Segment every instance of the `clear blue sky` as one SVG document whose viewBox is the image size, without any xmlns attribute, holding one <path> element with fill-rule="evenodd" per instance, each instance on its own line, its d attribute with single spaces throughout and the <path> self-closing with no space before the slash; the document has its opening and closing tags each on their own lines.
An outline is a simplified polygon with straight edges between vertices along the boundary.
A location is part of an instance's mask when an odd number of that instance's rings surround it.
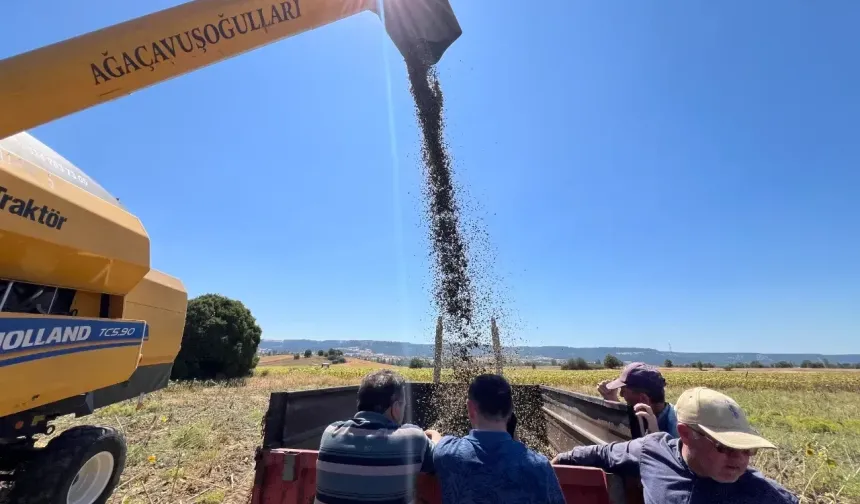
<svg viewBox="0 0 860 504">
<path fill-rule="evenodd" d="M 613 2 L 550 0 L 537 4 L 451 0 L 465 32 L 440 63 L 450 140 L 458 178 L 480 210 L 496 256 L 495 269 L 518 325 L 518 340 L 532 344 L 648 346 L 679 351 L 860 352 L 860 75 L 856 32 L 860 3 L 849 1 L 692 1 Z M 280 42 L 30 131 L 101 183 L 141 218 L 152 239 L 152 266 L 181 278 L 192 296 L 214 291 L 243 300 L 261 323 L 266 338 L 358 338 L 429 342 L 435 316 L 430 299 L 428 244 L 423 226 L 417 131 L 403 65 L 376 17 L 368 13 Z M 6 57 L 173 5 L 177 1 L 33 0 L 5 5 L 0 57 Z"/>
</svg>

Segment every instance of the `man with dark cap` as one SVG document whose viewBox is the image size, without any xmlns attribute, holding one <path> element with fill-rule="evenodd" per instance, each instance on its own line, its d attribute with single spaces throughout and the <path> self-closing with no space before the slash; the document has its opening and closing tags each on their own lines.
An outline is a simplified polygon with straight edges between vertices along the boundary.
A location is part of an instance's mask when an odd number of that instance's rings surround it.
<svg viewBox="0 0 860 504">
<path fill-rule="evenodd" d="M 665 389 L 666 381 L 658 369 L 641 362 L 634 362 L 626 365 L 618 379 L 611 381 L 607 380 L 598 384 L 598 391 L 606 400 L 619 402 L 619 390 L 621 396 L 627 404 L 634 408 L 637 415 L 645 420 L 650 432 L 659 431 L 668 433 L 673 437 L 678 437 L 677 422 L 677 417 L 673 406 L 665 401 Z"/>
</svg>

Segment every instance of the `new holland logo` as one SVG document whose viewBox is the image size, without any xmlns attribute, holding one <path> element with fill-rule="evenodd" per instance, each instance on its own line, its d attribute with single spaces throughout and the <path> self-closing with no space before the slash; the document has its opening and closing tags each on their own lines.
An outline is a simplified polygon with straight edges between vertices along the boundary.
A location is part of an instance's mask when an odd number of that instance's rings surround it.
<svg viewBox="0 0 860 504">
<path fill-rule="evenodd" d="M 13 351 L 30 347 L 53 346 L 60 343 L 74 343 L 88 340 L 93 328 L 87 324 L 83 326 L 59 326 L 48 329 L 44 328 L 20 330 L 15 330 L 7 332 L 0 332 L 0 348 L 4 351 Z"/>
<path fill-rule="evenodd" d="M 61 230 L 62 226 L 68 219 L 60 214 L 60 212 L 45 205 L 40 206 L 31 198 L 27 200 L 22 199 L 9 194 L 7 188 L 0 186 L 0 210 L 5 210 L 20 217 L 45 226 L 52 229 Z"/>
</svg>

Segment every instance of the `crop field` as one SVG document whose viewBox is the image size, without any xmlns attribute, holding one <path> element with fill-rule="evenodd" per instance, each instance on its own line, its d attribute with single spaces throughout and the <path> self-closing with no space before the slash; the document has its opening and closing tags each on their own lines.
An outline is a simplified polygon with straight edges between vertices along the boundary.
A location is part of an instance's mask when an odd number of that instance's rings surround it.
<svg viewBox="0 0 860 504">
<path fill-rule="evenodd" d="M 133 400 L 103 408 L 90 417 L 60 419 L 58 430 L 77 424 L 112 425 L 125 433 L 129 447 L 126 469 L 111 502 L 116 504 L 247 503 L 253 479 L 254 451 L 261 439 L 261 424 L 270 392 L 356 384 L 374 363 L 333 366 L 327 370 L 317 366 L 297 366 L 287 360 L 288 366 L 261 366 L 250 379 L 228 383 L 173 383 L 166 389 L 149 395 L 141 402 Z M 758 455 L 752 464 L 799 494 L 805 503 L 860 503 L 860 371 L 774 371 L 672 370 L 667 370 L 668 398 L 672 403 L 684 388 L 702 384 L 728 393 L 744 407 L 757 429 L 779 446 L 779 450 Z M 505 373 L 513 383 L 539 383 L 593 394 L 598 381 L 616 376 L 618 371 L 566 371 L 547 369 L 514 368 Z M 397 368 L 411 381 L 431 381 L 433 370 Z"/>
</svg>

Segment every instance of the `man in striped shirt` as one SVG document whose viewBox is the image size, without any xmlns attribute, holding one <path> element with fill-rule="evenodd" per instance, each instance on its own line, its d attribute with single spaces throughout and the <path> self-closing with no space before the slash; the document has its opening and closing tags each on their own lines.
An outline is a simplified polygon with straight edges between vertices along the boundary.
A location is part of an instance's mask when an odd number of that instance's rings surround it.
<svg viewBox="0 0 860 504">
<path fill-rule="evenodd" d="M 427 436 L 437 439 L 442 438 L 436 431 L 425 431 L 412 424 L 401 425 L 405 410 L 405 382 L 401 375 L 386 369 L 373 372 L 364 377 L 359 389 L 356 415 L 348 420 L 335 422 L 327 427 L 322 436 L 317 463 L 317 482 L 315 503 L 332 504 L 372 503 L 377 504 L 408 504 L 413 502 L 416 476 L 420 472 L 433 472 L 432 451 L 436 443 Z"/>
</svg>

